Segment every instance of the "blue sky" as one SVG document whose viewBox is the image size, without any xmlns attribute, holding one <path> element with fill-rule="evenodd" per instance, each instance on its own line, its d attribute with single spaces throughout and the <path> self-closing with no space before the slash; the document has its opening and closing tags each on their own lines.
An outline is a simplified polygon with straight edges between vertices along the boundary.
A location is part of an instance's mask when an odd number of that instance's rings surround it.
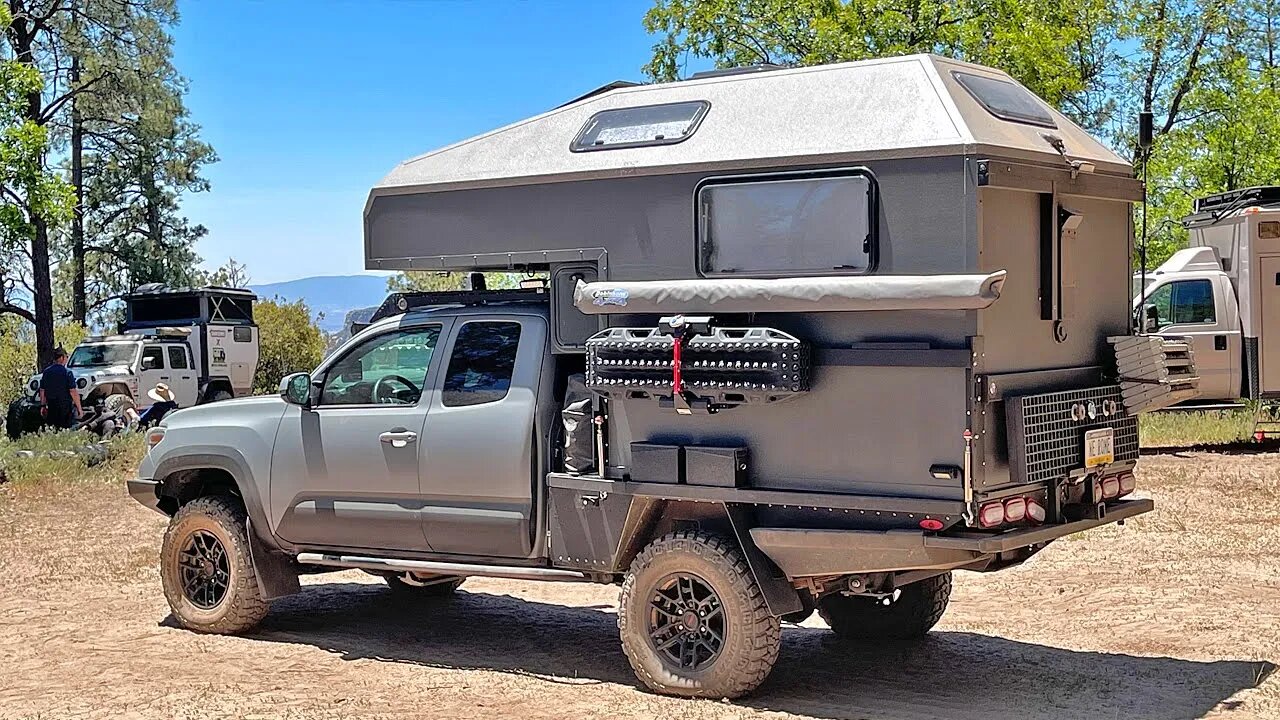
<svg viewBox="0 0 1280 720">
<path fill-rule="evenodd" d="M 191 83 L 187 106 L 221 159 L 205 171 L 213 190 L 185 198 L 186 215 L 210 229 L 197 248 L 210 268 L 232 257 L 247 264 L 254 283 L 362 272 L 361 214 L 369 187 L 403 159 L 550 109 L 588 90 L 615 79 L 640 80 L 654 40 L 642 27 L 642 16 L 653 0 L 537 1 L 372 0 L 183 0 L 181 25 L 175 29 L 175 64 Z"/>
</svg>

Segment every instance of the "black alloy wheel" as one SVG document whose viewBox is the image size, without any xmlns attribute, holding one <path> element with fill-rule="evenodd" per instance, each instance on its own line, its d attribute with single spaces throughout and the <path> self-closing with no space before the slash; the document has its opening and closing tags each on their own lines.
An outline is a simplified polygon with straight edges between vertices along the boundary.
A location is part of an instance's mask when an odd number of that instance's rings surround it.
<svg viewBox="0 0 1280 720">
<path fill-rule="evenodd" d="M 683 670 L 698 670 L 715 662 L 724 647 L 726 626 L 723 603 L 714 590 L 702 579 L 687 573 L 674 573 L 664 578 L 657 586 L 650 600 L 647 626 L 649 638 L 653 648 L 671 667 Z"/>
<path fill-rule="evenodd" d="M 179 556 L 180 578 L 184 596 L 195 606 L 204 610 L 214 609 L 226 598 L 230 581 L 230 567 L 226 550 L 216 536 L 204 530 L 196 530 L 190 534 L 183 545 Z"/>
</svg>

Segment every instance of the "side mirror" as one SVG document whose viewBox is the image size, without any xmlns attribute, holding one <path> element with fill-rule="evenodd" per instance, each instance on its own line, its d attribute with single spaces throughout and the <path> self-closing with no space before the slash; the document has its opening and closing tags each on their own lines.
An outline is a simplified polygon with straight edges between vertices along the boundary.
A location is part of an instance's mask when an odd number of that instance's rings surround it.
<svg viewBox="0 0 1280 720">
<path fill-rule="evenodd" d="M 144 357 L 142 360 L 142 370 L 153 370 L 158 369 L 159 363 L 156 357 Z"/>
<path fill-rule="evenodd" d="M 301 372 L 288 375 L 282 379 L 279 388 L 280 395 L 285 402 L 305 407 L 310 406 L 311 394 L 311 378 L 308 372 Z"/>
<path fill-rule="evenodd" d="M 1159 318 L 1157 306 L 1148 304 L 1143 307 L 1143 329 L 1144 333 L 1155 333 L 1159 328 Z"/>
</svg>

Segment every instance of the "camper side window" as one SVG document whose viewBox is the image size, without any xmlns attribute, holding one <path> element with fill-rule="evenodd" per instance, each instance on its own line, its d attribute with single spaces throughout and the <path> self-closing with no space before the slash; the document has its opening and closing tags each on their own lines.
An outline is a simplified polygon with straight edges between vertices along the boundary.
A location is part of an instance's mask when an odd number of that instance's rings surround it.
<svg viewBox="0 0 1280 720">
<path fill-rule="evenodd" d="M 852 171 L 837 176 L 801 177 L 789 175 L 743 178 L 725 178 L 708 181 L 698 190 L 698 268 L 703 275 L 766 276 L 865 273 L 873 269 L 875 252 L 874 184 L 870 175 L 863 171 Z"/>
<path fill-rule="evenodd" d="M 1217 322 L 1211 281 L 1201 279 L 1172 282 L 1157 289 L 1148 297 L 1147 304 L 1154 305 L 1157 309 L 1159 327 L 1184 324 L 1211 324 Z"/>
</svg>

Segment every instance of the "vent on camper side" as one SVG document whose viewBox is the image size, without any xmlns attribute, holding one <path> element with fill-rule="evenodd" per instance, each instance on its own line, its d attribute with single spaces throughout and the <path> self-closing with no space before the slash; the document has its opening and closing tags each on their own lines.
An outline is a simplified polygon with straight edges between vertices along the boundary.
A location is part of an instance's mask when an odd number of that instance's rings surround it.
<svg viewBox="0 0 1280 720">
<path fill-rule="evenodd" d="M 786 333 L 770 328 L 715 328 L 708 334 L 695 335 L 687 340 L 681 358 L 682 386 L 698 397 L 726 406 L 780 401 L 808 391 L 810 379 L 810 348 L 808 344 Z M 587 384 L 593 391 L 613 398 L 630 397 L 662 397 L 670 395 L 673 382 L 673 337 L 656 328 L 610 328 L 594 335 L 587 341 Z"/>
<path fill-rule="evenodd" d="M 1084 434 L 1087 430 L 1111 427 L 1114 431 L 1114 461 L 1135 460 L 1138 456 L 1138 418 L 1125 408 L 1119 386 L 1107 386 L 1016 397 L 1006 399 L 1006 418 L 1009 446 L 1009 463 L 1011 476 L 1019 483 L 1038 483 L 1066 477 L 1070 471 L 1084 467 Z M 1073 408 L 1078 405 L 1087 408 L 1082 419 L 1078 411 Z"/>
<path fill-rule="evenodd" d="M 1125 405 L 1134 414 L 1156 410 L 1197 397 L 1199 380 L 1190 343 L 1186 338 L 1144 335 L 1111 337 L 1107 340 L 1113 347 Z"/>
</svg>

